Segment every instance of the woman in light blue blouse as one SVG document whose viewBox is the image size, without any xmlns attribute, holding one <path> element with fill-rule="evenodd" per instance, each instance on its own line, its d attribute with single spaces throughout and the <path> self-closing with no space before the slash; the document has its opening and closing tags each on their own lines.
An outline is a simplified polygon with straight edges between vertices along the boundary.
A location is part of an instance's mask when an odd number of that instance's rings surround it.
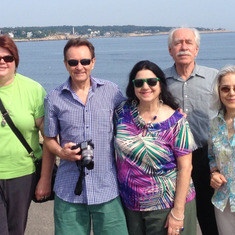
<svg viewBox="0 0 235 235">
<path fill-rule="evenodd" d="M 217 116 L 211 121 L 209 129 L 209 156 L 211 172 L 211 186 L 216 190 L 212 198 L 212 202 L 215 207 L 215 213 L 219 234 L 234 235 L 235 227 L 235 130 L 234 126 L 235 110 L 235 66 L 225 66 L 218 74 L 216 78 L 216 83 L 214 91 L 214 102 L 213 106 L 218 108 L 219 112 Z"/>
</svg>

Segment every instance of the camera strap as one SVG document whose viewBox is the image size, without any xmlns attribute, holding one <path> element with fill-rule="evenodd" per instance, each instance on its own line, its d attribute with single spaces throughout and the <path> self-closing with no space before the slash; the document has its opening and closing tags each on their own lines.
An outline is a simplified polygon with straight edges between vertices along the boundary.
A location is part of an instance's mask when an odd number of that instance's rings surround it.
<svg viewBox="0 0 235 235">
<path fill-rule="evenodd" d="M 80 173 L 79 178 L 76 185 L 74 192 L 76 195 L 81 195 L 83 187 L 82 183 L 85 176 L 84 168 L 82 165 L 80 168 Z"/>
</svg>

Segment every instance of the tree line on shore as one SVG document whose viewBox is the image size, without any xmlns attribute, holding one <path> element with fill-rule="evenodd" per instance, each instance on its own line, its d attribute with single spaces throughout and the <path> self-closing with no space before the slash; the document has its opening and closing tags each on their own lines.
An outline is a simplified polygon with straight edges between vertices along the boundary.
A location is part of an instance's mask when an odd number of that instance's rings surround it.
<svg viewBox="0 0 235 235">
<path fill-rule="evenodd" d="M 147 34 L 145 33 L 153 34 L 165 32 L 169 32 L 172 27 L 156 26 L 136 26 L 132 25 L 118 26 L 117 25 L 111 26 L 95 26 L 85 25 L 83 26 L 50 26 L 44 27 L 40 26 L 30 27 L 8 27 L 0 28 L 0 34 L 8 34 L 13 37 L 18 39 L 31 38 L 43 38 L 56 35 L 87 35 L 104 36 L 108 34 L 113 35 L 137 33 L 140 34 Z M 196 28 L 200 31 L 211 31 L 215 30 L 215 29 L 203 28 Z M 223 29 L 216 29 L 217 30 L 225 30 Z"/>
</svg>

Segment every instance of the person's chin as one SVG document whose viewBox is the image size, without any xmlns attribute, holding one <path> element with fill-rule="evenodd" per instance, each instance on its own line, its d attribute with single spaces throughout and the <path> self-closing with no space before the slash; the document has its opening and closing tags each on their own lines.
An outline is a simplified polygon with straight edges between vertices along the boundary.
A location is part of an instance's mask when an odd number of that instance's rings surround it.
<svg viewBox="0 0 235 235">
<path fill-rule="evenodd" d="M 89 79 L 89 77 L 87 77 L 87 76 L 83 74 L 78 74 L 80 75 L 75 75 L 73 76 L 74 80 L 78 81 L 83 82 Z"/>
<path fill-rule="evenodd" d="M 177 58 L 176 63 L 183 64 L 188 64 L 192 62 L 194 62 L 194 60 L 191 60 L 188 56 L 185 56 Z"/>
</svg>

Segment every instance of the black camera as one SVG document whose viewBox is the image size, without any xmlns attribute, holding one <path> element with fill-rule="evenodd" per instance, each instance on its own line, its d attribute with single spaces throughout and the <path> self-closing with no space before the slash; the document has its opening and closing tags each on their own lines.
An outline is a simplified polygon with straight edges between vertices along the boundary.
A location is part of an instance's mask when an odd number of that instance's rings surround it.
<svg viewBox="0 0 235 235">
<path fill-rule="evenodd" d="M 81 149 L 81 151 L 77 153 L 77 154 L 82 156 L 81 163 L 82 166 L 88 168 L 86 169 L 91 170 L 94 168 L 94 164 L 93 157 L 94 159 L 93 153 L 94 145 L 90 139 L 89 141 L 85 141 L 77 144 L 77 145 L 71 147 L 72 150 L 80 147 Z"/>
</svg>

